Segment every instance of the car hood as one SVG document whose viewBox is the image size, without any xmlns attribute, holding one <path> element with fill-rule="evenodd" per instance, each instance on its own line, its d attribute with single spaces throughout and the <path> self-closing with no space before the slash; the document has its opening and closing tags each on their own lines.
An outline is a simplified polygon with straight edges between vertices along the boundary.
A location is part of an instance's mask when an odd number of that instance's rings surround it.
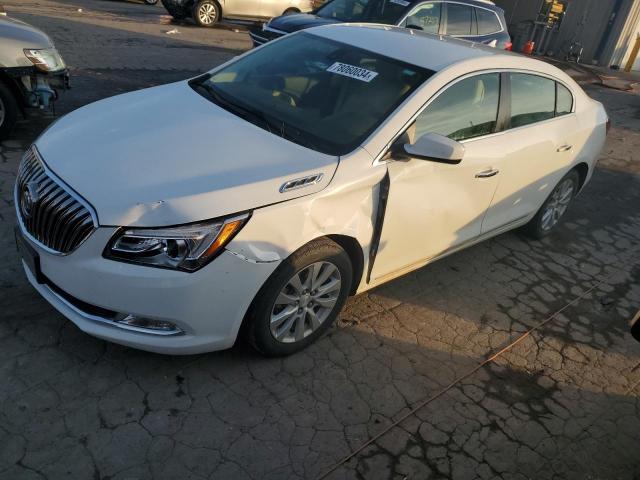
<svg viewBox="0 0 640 480">
<path fill-rule="evenodd" d="M 239 118 L 207 100 L 191 89 L 186 81 L 113 97 L 81 108 L 57 121 L 36 142 L 36 147 L 50 169 L 95 208 L 101 225 L 135 226 L 163 226 L 192 222 L 244 211 L 316 192 L 327 186 L 337 168 L 338 158 L 320 153 L 295 144 Z M 323 179 L 316 184 L 283 193 L 279 191 L 284 182 L 319 173 Z"/>
<path fill-rule="evenodd" d="M 330 24 L 340 23 L 339 21 L 327 18 L 320 17 L 313 14 L 293 14 L 291 15 L 284 15 L 273 19 L 268 25 L 268 27 L 288 33 L 312 27 Z"/>
<path fill-rule="evenodd" d="M 4 16 L 0 16 L 0 38 L 4 46 L 5 41 L 20 42 L 22 48 L 50 48 L 54 45 L 45 33 L 38 29 L 28 24 L 12 18 Z"/>
</svg>

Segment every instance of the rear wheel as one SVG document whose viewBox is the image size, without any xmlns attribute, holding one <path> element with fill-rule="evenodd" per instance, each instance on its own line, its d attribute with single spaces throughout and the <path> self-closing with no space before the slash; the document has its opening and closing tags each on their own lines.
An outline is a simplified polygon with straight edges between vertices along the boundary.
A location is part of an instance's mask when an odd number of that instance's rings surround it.
<svg viewBox="0 0 640 480">
<path fill-rule="evenodd" d="M 211 27 L 220 20 L 221 10 L 218 4 L 213 0 L 201 0 L 194 5 L 193 16 L 195 21 L 199 26 L 206 27 Z"/>
<path fill-rule="evenodd" d="M 525 233 L 534 238 L 541 239 L 553 231 L 560 223 L 570 204 L 578 191 L 580 178 L 577 171 L 573 170 L 564 176 L 556 186 L 540 209 L 529 223 L 523 229 Z"/>
<path fill-rule="evenodd" d="M 14 127 L 18 117 L 18 105 L 12 92 L 1 80 L 0 83 L 0 140 L 3 140 L 9 137 Z"/>
<path fill-rule="evenodd" d="M 281 264 L 267 281 L 258 294 L 249 312 L 247 333 L 249 342 L 261 353 L 268 356 L 280 356 L 292 354 L 311 344 L 329 328 L 343 307 L 351 287 L 352 279 L 352 266 L 348 255 L 337 243 L 325 238 L 313 242 L 297 251 Z"/>
<path fill-rule="evenodd" d="M 299 10 L 295 8 L 290 8 L 286 10 L 285 10 L 282 15 L 285 16 L 300 13 L 300 10 Z"/>
</svg>

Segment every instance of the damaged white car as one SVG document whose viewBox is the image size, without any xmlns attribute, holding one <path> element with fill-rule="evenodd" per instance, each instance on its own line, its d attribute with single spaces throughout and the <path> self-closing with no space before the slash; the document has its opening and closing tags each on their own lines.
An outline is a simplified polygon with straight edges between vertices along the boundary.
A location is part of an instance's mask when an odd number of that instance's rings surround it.
<svg viewBox="0 0 640 480">
<path fill-rule="evenodd" d="M 163 353 L 196 353 L 231 347 L 242 332 L 259 351 L 268 355 L 287 355 L 309 345 L 328 329 L 349 296 L 367 290 L 467 246 L 522 225 L 534 236 L 541 237 L 555 229 L 571 201 L 591 176 L 605 137 L 607 117 L 601 104 L 590 99 L 572 79 L 549 64 L 475 44 L 394 27 L 342 25 L 316 28 L 286 36 L 234 59 L 199 78 L 110 98 L 80 109 L 59 120 L 25 153 L 14 190 L 18 224 L 16 237 L 29 281 L 50 303 L 88 334 L 132 347 Z"/>
<path fill-rule="evenodd" d="M 48 36 L 36 28 L 18 20 L 2 15 L 0 19 L 0 140 L 8 138 L 19 116 L 25 114 L 28 108 L 50 109 L 58 97 L 58 91 L 69 87 L 69 76 L 65 63 Z"/>
</svg>

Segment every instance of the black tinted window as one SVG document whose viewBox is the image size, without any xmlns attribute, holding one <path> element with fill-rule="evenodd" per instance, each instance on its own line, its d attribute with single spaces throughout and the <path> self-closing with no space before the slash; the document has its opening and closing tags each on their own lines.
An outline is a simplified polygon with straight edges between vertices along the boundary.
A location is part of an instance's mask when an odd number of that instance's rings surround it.
<svg viewBox="0 0 640 480">
<path fill-rule="evenodd" d="M 390 24 L 394 24 L 400 20 L 410 3 L 405 0 L 334 0 L 327 3 L 316 12 L 318 16 L 345 22 L 366 22 Z"/>
<path fill-rule="evenodd" d="M 481 8 L 477 8 L 476 11 L 478 30 L 478 35 L 484 35 L 493 33 L 501 31 L 502 28 L 497 16 L 494 12 Z"/>
<path fill-rule="evenodd" d="M 539 76 L 525 74 L 511 73 L 511 127 L 513 128 L 553 118 L 555 109 L 555 81 Z"/>
<path fill-rule="evenodd" d="M 495 129 L 499 98 L 499 73 L 479 75 L 460 81 L 450 87 L 435 99 L 419 116 L 416 120 L 415 139 L 427 133 L 437 133 L 456 140 L 462 140 L 492 133 Z"/>
<path fill-rule="evenodd" d="M 571 92 L 567 88 L 560 84 L 556 83 L 557 87 L 556 96 L 556 115 L 562 115 L 570 113 L 572 109 L 573 98 Z"/>
<path fill-rule="evenodd" d="M 454 3 L 449 3 L 447 6 L 447 35 L 471 35 L 471 20 L 472 8 L 468 6 Z"/>
<path fill-rule="evenodd" d="M 441 15 L 442 3 L 427 3 L 418 6 L 416 9 L 411 12 L 404 23 L 404 26 L 411 27 L 420 27 L 424 32 L 437 34 L 439 29 Z"/>
</svg>

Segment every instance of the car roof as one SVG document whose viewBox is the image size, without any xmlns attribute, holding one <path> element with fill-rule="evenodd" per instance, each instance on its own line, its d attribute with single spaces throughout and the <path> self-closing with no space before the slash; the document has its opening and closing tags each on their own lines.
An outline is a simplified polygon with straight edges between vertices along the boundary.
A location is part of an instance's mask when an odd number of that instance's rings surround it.
<svg viewBox="0 0 640 480">
<path fill-rule="evenodd" d="M 528 69 L 556 76 L 566 77 L 562 71 L 551 65 L 522 55 L 491 47 L 482 44 L 441 35 L 430 34 L 408 28 L 374 24 L 354 24 L 344 23 L 314 27 L 304 31 L 312 34 L 347 44 L 437 72 L 453 65 L 468 64 L 476 70 L 478 65 L 482 65 L 481 69 L 501 68 Z"/>
</svg>

